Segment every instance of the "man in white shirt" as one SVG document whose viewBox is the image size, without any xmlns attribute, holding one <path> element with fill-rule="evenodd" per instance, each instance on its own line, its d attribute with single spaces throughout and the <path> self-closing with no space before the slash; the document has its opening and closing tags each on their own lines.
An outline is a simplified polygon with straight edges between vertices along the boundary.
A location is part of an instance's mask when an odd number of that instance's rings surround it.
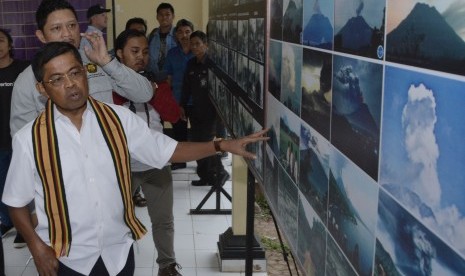
<svg viewBox="0 0 465 276">
<path fill-rule="evenodd" d="M 88 8 L 87 13 L 87 19 L 89 20 L 89 24 L 86 33 L 96 33 L 100 35 L 104 34 L 103 33 L 103 30 L 107 28 L 107 22 L 108 20 L 107 13 L 111 11 L 111 9 L 106 9 L 102 6 L 98 4 L 92 6 Z M 84 49 L 86 47 L 84 46 L 90 47 L 89 41 L 85 38 L 82 38 L 80 44 L 80 49 Z"/>
<path fill-rule="evenodd" d="M 247 144 L 267 140 L 264 136 L 266 129 L 240 139 L 197 143 L 177 142 L 159 132 L 149 129 L 146 122 L 126 108 L 110 104 L 104 104 L 89 97 L 89 88 L 80 54 L 73 45 L 63 42 L 52 42 L 44 46 L 31 63 L 39 92 L 49 99 L 45 110 L 34 122 L 30 122 L 13 137 L 13 155 L 2 199 L 9 207 L 14 225 L 23 236 L 28 246 L 40 275 L 71 275 L 75 272 L 87 275 L 104 275 L 105 271 L 110 275 L 134 275 L 134 257 L 130 254 L 133 241 L 142 237 L 146 230 L 136 217 L 131 199 L 129 169 L 129 156 L 152 167 L 163 168 L 168 161 L 183 162 L 202 158 L 226 151 L 249 158 L 256 158 L 253 154 L 245 150 Z M 31 200 L 35 200 L 38 224 L 34 232 L 27 205 Z M 91 44 L 95 42 L 102 37 L 91 37 Z"/>
<path fill-rule="evenodd" d="M 146 79 L 109 56 L 104 39 L 94 40 L 94 45 L 86 50 L 81 48 L 80 54 L 83 58 L 90 89 L 90 95 L 100 101 L 112 103 L 112 95 L 113 91 L 135 102 L 145 102 L 151 99 L 153 92 L 151 83 Z M 69 2 L 61 0 L 42 1 L 36 12 L 37 29 L 36 34 L 37 38 L 43 43 L 55 41 L 65 41 L 79 48 L 81 37 L 76 11 Z M 11 101 L 10 128 L 12 136 L 25 125 L 36 118 L 45 107 L 46 97 L 42 96 L 35 87 L 36 82 L 30 65 L 19 75 L 14 84 Z M 24 245 L 22 237 L 17 235 L 14 242 L 15 248 Z M 83 37 L 102 36 L 96 33 L 87 33 Z"/>
</svg>

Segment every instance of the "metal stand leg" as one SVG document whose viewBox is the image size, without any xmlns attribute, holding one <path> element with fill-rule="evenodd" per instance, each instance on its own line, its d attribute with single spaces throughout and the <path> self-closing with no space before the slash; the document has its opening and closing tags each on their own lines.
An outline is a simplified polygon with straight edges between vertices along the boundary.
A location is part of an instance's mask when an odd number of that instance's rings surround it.
<svg viewBox="0 0 465 276">
<path fill-rule="evenodd" d="M 199 204 L 195 209 L 190 209 L 190 214 L 214 214 L 212 215 L 221 214 L 231 214 L 231 209 L 220 209 L 220 205 L 221 193 L 231 202 L 232 199 L 228 192 L 223 188 L 222 184 L 223 184 L 221 180 L 218 180 L 211 188 L 209 191 Z M 214 209 L 201 209 L 203 206 L 214 192 L 216 192 L 216 208 Z"/>
<path fill-rule="evenodd" d="M 254 207 L 255 201 L 255 178 L 253 174 L 250 169 L 248 169 L 247 184 L 248 182 L 247 188 L 248 186 L 247 197 L 247 209 L 246 232 L 246 251 L 245 274 L 247 276 L 252 276 L 253 270 L 253 257 L 254 235 L 254 217 L 255 205 Z"/>
</svg>

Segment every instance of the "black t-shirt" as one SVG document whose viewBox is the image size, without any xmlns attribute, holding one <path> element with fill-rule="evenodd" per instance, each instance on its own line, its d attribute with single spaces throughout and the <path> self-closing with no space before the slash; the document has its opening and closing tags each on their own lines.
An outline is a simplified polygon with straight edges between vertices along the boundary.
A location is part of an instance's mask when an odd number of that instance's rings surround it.
<svg viewBox="0 0 465 276">
<path fill-rule="evenodd" d="M 185 106 L 191 96 L 192 98 L 192 106 L 190 119 L 198 121 L 198 123 L 205 123 L 207 124 L 215 121 L 217 117 L 216 110 L 211 101 L 209 96 L 208 85 L 208 71 L 211 61 L 206 55 L 200 63 L 195 56 L 188 61 L 186 66 L 183 85 L 183 90 L 181 98 L 181 105 Z"/>
<path fill-rule="evenodd" d="M 11 150 L 12 144 L 11 146 L 10 124 L 11 97 L 14 83 L 17 77 L 30 63 L 26 61 L 14 60 L 12 64 L 4 68 L 0 68 L 0 149 L 5 150 Z"/>
</svg>

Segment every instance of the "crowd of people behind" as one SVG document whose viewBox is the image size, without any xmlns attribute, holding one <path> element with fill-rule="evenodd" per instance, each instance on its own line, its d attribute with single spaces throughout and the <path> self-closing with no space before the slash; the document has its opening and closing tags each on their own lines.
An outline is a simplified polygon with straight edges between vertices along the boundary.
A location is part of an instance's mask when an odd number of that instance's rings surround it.
<svg viewBox="0 0 465 276">
<path fill-rule="evenodd" d="M 2 238 L 16 230 L 14 248 L 28 246 L 40 275 L 134 275 L 134 257 L 132 243 L 145 234 L 145 228 L 135 216 L 134 206 L 143 207 L 147 206 L 152 225 L 152 233 L 157 253 L 158 275 L 181 275 L 174 250 L 173 187 L 171 171 L 186 167 L 186 161 L 197 160 L 197 173 L 200 179 L 191 182 L 193 186 L 222 185 L 230 178 L 221 161 L 221 153 L 229 152 L 250 158 L 255 157 L 244 149 L 246 144 L 265 140 L 265 130 L 239 139 L 223 140 L 224 129 L 208 94 L 208 69 L 212 62 L 208 57 L 207 36 L 186 19 L 180 19 L 174 25 L 175 11 L 170 3 L 160 3 L 155 12 L 159 25 L 147 35 L 147 24 L 143 18 L 135 17 L 128 20 L 125 28 L 114 41 L 114 49 L 108 50 L 103 37 L 110 10 L 98 5 L 90 6 L 87 12 L 88 29 L 81 35 L 75 8 L 65 0 L 43 0 L 36 11 L 37 30 L 35 35 L 44 45 L 31 62 L 14 59 L 13 41 L 8 31 L 0 29 L 0 191 L 3 199 L 0 205 L 0 227 Z M 160 108 L 160 101 L 176 101 L 168 111 Z M 4 275 L 3 250 L 0 238 L 0 276 Z"/>
</svg>

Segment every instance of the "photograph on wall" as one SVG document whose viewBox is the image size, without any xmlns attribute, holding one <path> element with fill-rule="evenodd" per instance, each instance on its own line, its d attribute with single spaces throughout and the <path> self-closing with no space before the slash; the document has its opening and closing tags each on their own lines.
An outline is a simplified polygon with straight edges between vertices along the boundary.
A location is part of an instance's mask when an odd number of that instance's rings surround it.
<svg viewBox="0 0 465 276">
<path fill-rule="evenodd" d="M 379 140 L 381 108 L 383 65 L 360 60 L 334 55 L 333 64 L 332 116 L 331 121 L 331 143 L 375 180 L 377 180 L 378 174 L 379 148 Z"/>
<path fill-rule="evenodd" d="M 386 193 L 381 189 L 378 209 L 379 215 L 377 226 L 376 253 L 375 261 L 376 275 L 463 275 L 465 268 L 465 260 L 442 241 Z"/>
<path fill-rule="evenodd" d="M 389 66 L 386 67 L 383 112 L 383 123 L 379 183 L 385 189 L 426 226 L 436 233 L 452 247 L 465 256 L 465 207 L 464 194 L 465 172 L 463 168 L 465 161 L 465 147 L 463 141 L 465 134 L 465 125 L 463 121 L 465 114 L 465 82 Z"/>
<path fill-rule="evenodd" d="M 238 62 L 237 79 L 237 83 L 245 92 L 247 88 L 248 76 L 248 69 L 249 71 L 248 64 L 248 59 L 245 55 L 238 53 Z"/>
<path fill-rule="evenodd" d="M 332 50 L 333 46 L 334 6 L 334 0 L 304 0 L 303 5 L 304 7 L 303 12 L 303 23 L 302 44 L 308 46 L 331 50 Z"/>
<path fill-rule="evenodd" d="M 329 158 L 331 150 L 331 146 L 329 142 L 315 130 L 306 124 L 302 124 L 300 132 L 300 170 L 299 175 L 300 179 L 299 184 L 299 188 L 306 199 L 311 205 L 325 225 L 327 220 L 328 192 Z"/>
<path fill-rule="evenodd" d="M 270 38 L 278 40 L 282 40 L 283 27 L 282 22 L 283 24 L 283 14 L 284 16 L 283 7 L 283 1 L 285 0 L 270 0 Z"/>
<path fill-rule="evenodd" d="M 216 36 L 215 34 L 216 40 L 218 43 L 222 43 L 223 39 L 222 38 L 222 20 L 215 20 L 215 30 Z"/>
<path fill-rule="evenodd" d="M 262 107 L 263 105 L 263 85 L 264 71 L 263 73 L 264 68 L 262 64 L 252 61 L 254 60 L 249 60 L 248 86 L 248 94 L 249 98 L 259 106 Z"/>
<path fill-rule="evenodd" d="M 238 51 L 244 54 L 245 55 L 247 55 L 248 51 L 248 20 L 246 19 L 242 19 L 238 20 L 238 35 L 240 38 L 238 41 Z"/>
<path fill-rule="evenodd" d="M 327 53 L 304 48 L 303 51 L 302 78 L 302 95 L 301 118 L 327 139 L 329 140 L 330 136 L 331 103 L 332 95 L 332 55 Z"/>
<path fill-rule="evenodd" d="M 244 39 L 248 40 L 248 56 L 251 58 L 256 58 L 258 49 L 258 45 L 256 45 L 257 31 L 257 19 L 255 18 L 252 18 L 248 19 L 248 37 L 241 37 L 241 39 Z"/>
<path fill-rule="evenodd" d="M 227 125 L 231 126 L 232 124 L 232 114 L 231 116 L 232 108 L 232 94 L 228 88 L 222 83 L 221 84 L 221 89 L 219 90 L 218 101 L 218 105 L 220 112 L 223 117 L 222 117 Z"/>
<path fill-rule="evenodd" d="M 383 59 L 384 55 L 385 10 L 386 8 L 386 0 L 334 0 L 335 11 L 334 14 L 334 50 L 351 54 L 378 59 Z"/>
<path fill-rule="evenodd" d="M 233 106 L 233 111 L 232 115 L 234 119 L 233 122 L 233 130 L 236 137 L 242 137 L 248 135 L 253 132 L 253 118 L 249 107 L 246 107 L 244 103 L 238 98 L 234 97 Z"/>
<path fill-rule="evenodd" d="M 299 192 L 298 233 L 298 241 L 297 256 L 303 268 L 306 275 L 325 275 L 326 244 L 327 229 L 324 224 L 303 195 Z"/>
<path fill-rule="evenodd" d="M 280 99 L 281 89 L 281 75 L 282 53 L 282 43 L 278 41 L 271 40 L 269 44 L 269 48 L 268 67 L 269 67 L 268 74 L 268 90 L 276 99 Z"/>
<path fill-rule="evenodd" d="M 279 177 L 279 173 L 282 168 L 279 164 L 278 160 L 277 160 L 275 155 L 269 144 L 266 144 L 265 149 L 265 171 L 268 172 L 264 174 L 264 181 L 263 183 L 265 188 L 265 192 L 268 198 L 268 202 L 270 206 L 272 206 L 276 210 L 277 206 L 277 202 Z"/>
<path fill-rule="evenodd" d="M 279 151 L 280 143 L 280 121 L 281 119 L 280 114 L 284 107 L 278 100 L 273 97 L 269 96 L 265 98 L 267 99 L 266 110 L 267 118 L 267 123 L 266 127 L 270 129 L 267 134 L 270 139 L 266 142 L 270 147 L 276 156 L 279 158 L 280 154 L 280 149 Z"/>
<path fill-rule="evenodd" d="M 263 165 L 264 161 L 263 160 L 264 156 L 263 151 L 264 142 L 257 142 L 259 143 L 248 144 L 247 146 L 247 150 L 255 154 L 256 158 L 250 161 L 253 161 L 251 162 L 257 173 L 255 176 L 259 182 L 263 183 Z M 263 126 L 258 123 L 254 118 L 253 121 L 253 132 L 257 132 L 263 129 Z"/>
<path fill-rule="evenodd" d="M 294 45 L 287 43 L 282 43 L 282 53 L 281 76 L 281 102 L 293 112 L 300 117 L 301 97 L 301 80 L 302 58 L 302 47 Z"/>
<path fill-rule="evenodd" d="M 209 40 L 208 47 L 208 54 L 210 59 L 217 65 L 218 63 L 218 51 L 216 46 L 216 42 L 211 40 Z"/>
<path fill-rule="evenodd" d="M 257 48 L 256 51 L 256 57 L 260 62 L 264 62 L 265 58 L 265 19 L 263 18 L 257 18 L 256 25 L 257 23 L 257 35 L 255 43 Z"/>
<path fill-rule="evenodd" d="M 387 14 L 388 14 L 386 32 L 386 60 L 398 63 L 462 75 L 465 75 L 465 28 L 463 11 L 465 7 L 465 1 L 447 0 L 433 0 L 429 1 L 407 0 L 393 0 L 389 2 Z"/>
<path fill-rule="evenodd" d="M 284 172 L 279 174 L 278 199 L 278 220 L 283 231 L 286 235 L 288 242 L 294 253 L 296 252 L 297 240 L 298 198 L 298 189 L 297 187 L 290 178 L 288 174 Z"/>
<path fill-rule="evenodd" d="M 229 40 L 227 43 L 228 47 L 232 48 L 233 50 L 237 50 L 238 40 L 239 42 L 238 35 L 238 24 L 236 19 L 232 19 L 228 20 L 228 34 Z"/>
<path fill-rule="evenodd" d="M 337 150 L 333 148 L 330 155 L 329 187 L 328 210 L 328 228 L 331 234 L 338 244 L 340 248 L 344 251 L 351 264 L 360 275 L 371 275 L 373 267 L 373 262 L 378 200 L 378 184 L 363 171 L 343 155 Z"/>
<path fill-rule="evenodd" d="M 211 41 L 216 41 L 217 39 L 217 33 L 216 35 L 217 29 L 216 24 L 216 20 L 212 19 L 209 19 L 207 25 L 207 30 L 209 41 L 209 47 Z"/>
<path fill-rule="evenodd" d="M 235 81 L 236 81 L 237 71 L 237 52 L 233 50 L 229 49 L 228 52 L 228 69 L 227 73 L 232 80 Z"/>
<path fill-rule="evenodd" d="M 226 47 L 226 46 L 229 47 L 229 25 L 228 20 L 222 20 L 222 39 L 221 43 Z"/>
<path fill-rule="evenodd" d="M 283 10 L 284 12 L 282 24 L 283 28 L 283 41 L 297 44 L 301 44 L 302 27 L 303 15 L 303 5 L 302 0 L 283 0 Z"/>
<path fill-rule="evenodd" d="M 325 268 L 327 276 L 356 276 L 357 274 L 352 267 L 344 254 L 330 235 L 327 235 L 327 239 L 326 262 L 326 268 Z"/>
<path fill-rule="evenodd" d="M 280 112 L 280 143 L 279 147 L 280 151 L 279 155 L 279 159 L 286 172 L 287 172 L 294 183 L 298 183 L 299 177 L 299 168 L 300 152 L 299 148 L 300 132 L 300 119 L 294 114 L 290 112 L 286 109 L 285 109 Z"/>
</svg>

